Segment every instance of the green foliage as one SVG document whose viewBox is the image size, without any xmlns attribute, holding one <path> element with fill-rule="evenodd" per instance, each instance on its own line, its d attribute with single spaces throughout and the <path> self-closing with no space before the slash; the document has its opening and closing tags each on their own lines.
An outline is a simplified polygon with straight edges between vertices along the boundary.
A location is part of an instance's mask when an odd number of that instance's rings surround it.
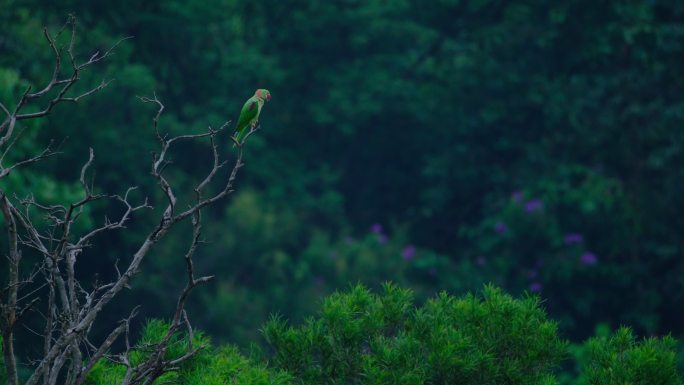
<svg viewBox="0 0 684 385">
<path fill-rule="evenodd" d="M 511 384 L 558 385 L 681 385 L 682 381 L 675 368 L 675 342 L 671 337 L 636 340 L 629 328 L 621 328 L 612 335 L 606 327 L 597 328 L 597 336 L 580 345 L 569 345 L 558 337 L 556 323 L 547 319 L 537 296 L 526 296 L 516 299 L 491 286 L 486 286 L 479 295 L 470 294 L 457 298 L 444 292 L 415 308 L 412 291 L 392 284 L 385 284 L 381 293 L 375 294 L 359 284 L 342 293 L 336 292 L 325 299 L 317 316 L 306 319 L 300 326 L 291 326 L 281 317 L 274 317 L 262 328 L 271 353 L 256 352 L 247 359 L 232 345 L 215 346 L 201 333 L 196 334 L 192 346 L 203 348 L 173 372 L 165 374 L 155 384 L 175 383 L 185 385 L 393 384 L 445 384 L 480 385 Z M 133 364 L 139 363 L 164 336 L 168 327 L 166 321 L 148 321 L 131 356 Z M 126 368 L 103 359 L 96 364 L 87 379 L 87 385 L 119 385 Z M 173 338 L 165 359 L 179 358 L 189 350 L 188 342 L 180 333 Z M 574 371 L 558 372 L 562 365 L 574 367 Z"/>
<path fill-rule="evenodd" d="M 132 366 L 138 365 L 145 361 L 153 350 L 166 336 L 169 327 L 169 323 L 161 320 L 149 320 L 143 328 L 139 341 L 133 348 L 129 355 L 130 362 Z M 120 383 L 124 377 L 126 372 L 126 367 L 120 364 L 112 363 L 102 358 L 94 367 L 87 379 L 87 383 L 93 385 L 100 384 L 104 385 Z M 165 353 L 164 360 L 172 360 L 181 357 L 187 352 L 189 347 L 187 339 L 180 333 L 174 333 L 169 341 L 167 349 Z M 172 372 L 163 375 L 159 378 L 158 382 L 174 381 L 178 380 L 178 372 Z M 194 336 L 193 344 L 209 345 L 209 340 L 200 333 Z"/>
<path fill-rule="evenodd" d="M 629 328 L 623 327 L 611 335 L 592 338 L 576 351 L 580 375 L 575 381 L 570 382 L 574 385 L 620 385 L 624 384 L 645 385 L 682 385 L 682 380 L 676 369 L 676 342 L 669 336 L 662 338 L 647 338 L 642 341 L 638 341 Z"/>
<path fill-rule="evenodd" d="M 519 384 L 554 384 L 552 370 L 558 366 L 564 354 L 565 343 L 558 338 L 555 323 L 548 321 L 535 296 L 517 300 L 492 287 L 486 287 L 481 296 L 469 295 L 458 300 L 443 292 L 420 308 L 414 308 L 411 292 L 387 283 L 382 294 L 374 295 L 362 286 L 355 286 L 347 293 L 336 293 L 325 300 L 318 318 L 310 318 L 300 327 L 290 327 L 280 318 L 274 318 L 263 328 L 266 339 L 274 351 L 273 364 L 293 373 L 303 384 L 341 383 L 383 384 L 387 383 L 408 384 L 434 383 L 439 384 L 490 384 L 508 382 Z"/>
<path fill-rule="evenodd" d="M 126 367 L 119 365 L 114 365 L 109 363 L 105 360 L 99 360 L 92 368 L 85 381 L 85 385 L 116 385 L 121 383 L 126 373 Z"/>
<path fill-rule="evenodd" d="M 182 385 L 220 385 L 227 384 L 250 385 L 284 385 L 292 383 L 290 375 L 282 371 L 268 370 L 265 365 L 256 363 L 240 355 L 238 349 L 232 346 L 225 346 L 202 351 L 197 358 L 193 360 L 189 368 L 180 373 Z"/>
<path fill-rule="evenodd" d="M 159 384 L 176 383 L 184 385 L 222 385 L 226 383 L 244 385 L 284 385 L 290 383 L 290 376 L 283 372 L 267 370 L 264 365 L 257 364 L 242 356 L 236 348 L 231 346 L 213 347 L 209 339 L 201 333 L 194 333 L 193 348 L 201 347 L 201 350 L 189 359 L 183 362 L 177 370 L 166 373 L 157 379 L 154 383 Z M 130 360 L 132 367 L 142 363 L 149 355 L 152 350 L 166 335 L 169 326 L 167 322 L 159 320 L 149 320 L 145 326 L 138 342 L 130 353 Z M 100 359 L 93 368 L 86 380 L 86 385 L 119 385 L 126 374 L 126 366 L 112 363 L 105 359 Z M 189 352 L 190 347 L 186 336 L 179 332 L 173 335 L 163 360 L 172 360 L 177 359 Z"/>
</svg>

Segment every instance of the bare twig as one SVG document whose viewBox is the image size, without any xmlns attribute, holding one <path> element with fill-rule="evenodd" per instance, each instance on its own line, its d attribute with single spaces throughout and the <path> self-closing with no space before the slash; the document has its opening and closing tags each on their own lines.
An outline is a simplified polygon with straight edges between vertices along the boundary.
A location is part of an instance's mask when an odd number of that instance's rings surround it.
<svg viewBox="0 0 684 385">
<path fill-rule="evenodd" d="M 18 162 L 9 167 L 5 168 L 0 165 L 0 179 L 4 178 L 17 168 L 28 164 L 35 163 L 47 158 L 58 154 L 58 152 L 53 151 L 52 148 L 53 142 L 51 141 L 46 148 L 42 150 L 39 154 L 24 160 Z"/>
<path fill-rule="evenodd" d="M 18 247 L 18 233 L 16 220 L 12 214 L 11 207 L 6 195 L 0 193 L 0 207 L 6 224 L 9 243 L 9 268 L 8 297 L 6 302 L 2 305 L 3 330 L 2 334 L 3 338 L 3 351 L 5 364 L 5 368 L 9 385 L 16 385 L 18 382 L 17 365 L 14 350 L 14 334 L 15 324 L 17 320 L 17 304 L 19 273 L 19 264 L 21 256 Z"/>
<path fill-rule="evenodd" d="M 0 139 L 0 146 L 4 145 L 12 136 L 16 121 L 38 118 L 48 115 L 56 105 L 65 102 L 77 102 L 105 88 L 112 80 L 102 80 L 99 85 L 83 92 L 76 96 L 67 96 L 68 92 L 80 78 L 80 73 L 90 66 L 103 60 L 112 55 L 114 51 L 122 42 L 131 38 L 130 36 L 121 39 L 116 42 L 101 56 L 98 51 L 90 57 L 90 59 L 78 65 L 73 53 L 76 35 L 76 20 L 75 16 L 70 16 L 63 28 L 69 25 L 71 32 L 67 52 L 71 65 L 71 76 L 60 78 L 62 67 L 62 51 L 57 46 L 55 39 L 45 27 L 43 33 L 54 55 L 54 65 L 51 80 L 40 90 L 31 94 L 31 87 L 27 88 L 12 113 L 3 104 L 1 108 L 6 115 L 5 119 L 0 125 L 0 133 L 6 133 Z M 59 89 L 56 96 L 48 101 L 44 107 L 36 112 L 21 113 L 22 109 L 31 101 L 45 96 L 56 87 Z"/>
<path fill-rule="evenodd" d="M 86 380 L 89 372 L 100 359 L 109 359 L 127 368 L 121 385 L 151 384 L 163 374 L 178 369 L 181 364 L 206 347 L 193 343 L 194 333 L 186 309 L 187 300 L 194 289 L 210 280 L 213 276 L 197 276 L 193 258 L 202 242 L 202 209 L 217 202 L 232 193 L 239 170 L 244 166 L 243 155 L 245 140 L 260 128 L 253 126 L 241 142 L 236 141 L 237 155 L 231 171 L 226 175 L 220 171 L 228 163 L 220 157 L 217 136 L 228 126 L 229 121 L 216 130 L 211 127 L 205 132 L 172 136 L 161 132 L 160 121 L 165 106 L 154 93 L 152 97 L 140 97 L 140 101 L 156 104 L 157 110 L 153 118 L 153 130 L 160 147 L 152 156 L 151 175 L 164 195 L 163 209 L 157 221 L 122 267 L 115 263 L 116 276 L 108 282 L 96 282 L 86 291 L 77 275 L 78 262 L 84 249 L 95 246 L 98 235 L 104 232 L 125 228 L 135 212 L 152 207 L 146 198 L 134 199 L 136 187 L 128 187 L 123 194 L 96 194 L 93 180 L 87 180 L 96 155 L 93 149 L 88 149 L 88 157 L 77 176 L 84 195 L 76 202 L 57 204 L 38 203 L 33 196 L 11 199 L 7 192 L 0 190 L 0 205 L 8 238 L 9 281 L 7 286 L 0 289 L 0 301 L 4 359 L 10 385 L 18 385 L 17 364 L 14 352 L 14 330 L 20 317 L 31 309 L 44 318 L 42 357 L 32 367 L 25 385 L 53 385 L 58 382 L 70 385 L 82 385 Z M 169 325 L 160 341 L 147 347 L 145 359 L 140 362 L 131 360 L 130 322 L 137 313 L 137 307 L 97 345 L 88 336 L 103 310 L 138 274 L 141 264 L 154 246 L 166 236 L 175 225 L 188 219 L 192 226 L 187 249 L 183 256 L 187 282 L 178 295 L 175 308 Z M 21 168 L 44 160 L 56 154 L 51 143 L 40 153 L 6 167 L 1 163 L 20 136 L 15 131 L 17 121 L 45 117 L 58 103 L 76 102 L 103 89 L 109 82 L 103 81 L 97 86 L 74 96 L 70 94 L 70 89 L 79 80 L 80 72 L 113 54 L 113 50 L 127 38 L 122 39 L 102 54 L 96 52 L 79 64 L 74 54 L 76 35 L 76 19 L 70 16 L 62 30 L 53 36 L 46 28 L 43 32 L 54 57 L 51 80 L 42 88 L 32 93 L 30 87 L 25 90 L 13 110 L 0 105 L 5 116 L 0 126 L 0 179 Z M 178 197 L 185 194 L 176 190 L 166 171 L 171 153 L 179 142 L 207 140 L 212 160 L 211 166 L 195 186 L 193 204 L 181 210 L 177 208 Z M 82 231 L 75 225 L 88 206 L 99 200 L 113 203 L 122 208 L 114 219 L 105 218 L 102 224 Z M 22 250 L 40 256 L 39 268 L 22 281 L 19 272 Z M 182 333 L 188 344 L 182 356 L 170 359 L 165 356 L 169 348 Z M 71 32 L 64 55 L 63 48 L 57 45 L 57 37 L 63 30 Z M 124 339 L 125 351 L 112 356 L 109 352 L 120 337 Z M 24 107 L 47 100 L 37 112 L 24 112 Z M 72 69 L 69 76 L 63 77 L 62 68 L 67 59 Z M 207 194 L 210 185 L 217 185 L 215 193 Z M 42 282 L 33 282 L 39 271 Z M 38 301 L 45 293 L 47 301 Z M 36 212 L 42 215 L 40 220 L 35 217 Z"/>
</svg>

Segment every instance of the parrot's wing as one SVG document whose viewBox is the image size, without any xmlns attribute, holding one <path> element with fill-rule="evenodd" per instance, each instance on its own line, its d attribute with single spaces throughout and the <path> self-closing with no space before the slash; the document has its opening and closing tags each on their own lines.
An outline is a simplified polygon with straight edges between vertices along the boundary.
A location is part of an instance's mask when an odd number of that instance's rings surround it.
<svg viewBox="0 0 684 385">
<path fill-rule="evenodd" d="M 253 119 L 258 116 L 258 104 L 255 98 L 250 98 L 243 106 L 236 127 L 236 138 L 239 142 L 246 131 L 246 129 L 250 124 Z"/>
<path fill-rule="evenodd" d="M 258 105 L 257 101 L 250 98 L 244 105 L 242 109 L 237 123 L 236 130 L 238 132 L 245 128 L 257 115 L 258 111 Z"/>
</svg>

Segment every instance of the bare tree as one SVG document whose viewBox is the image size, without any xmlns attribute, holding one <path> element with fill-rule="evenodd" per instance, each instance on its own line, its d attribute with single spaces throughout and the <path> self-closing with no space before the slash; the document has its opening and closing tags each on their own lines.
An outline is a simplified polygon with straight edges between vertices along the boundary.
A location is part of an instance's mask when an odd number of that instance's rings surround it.
<svg viewBox="0 0 684 385">
<path fill-rule="evenodd" d="M 165 196 L 164 209 L 154 225 L 122 270 L 115 266 L 118 275 L 109 282 L 97 284 L 88 289 L 76 278 L 76 265 L 85 248 L 98 248 L 94 242 L 99 233 L 124 229 L 134 213 L 152 208 L 147 199 L 135 203 L 132 196 L 135 187 L 128 187 L 123 194 L 97 194 L 87 178 L 95 156 L 93 149 L 89 149 L 89 157 L 80 171 L 80 183 L 84 197 L 76 202 L 44 204 L 30 196 L 21 198 L 0 188 L 0 206 L 7 235 L 8 283 L 0 292 L 0 325 L 2 333 L 4 362 L 9 385 L 18 385 L 15 332 L 27 311 L 34 310 L 42 314 L 44 321 L 42 355 L 31 367 L 32 372 L 24 385 L 82 384 L 97 361 L 106 358 L 124 366 L 127 370 L 121 385 L 150 384 L 162 374 L 177 369 L 181 363 L 196 354 L 204 346 L 192 346 L 193 330 L 185 310 L 185 304 L 189 294 L 199 285 L 210 280 L 212 276 L 196 276 L 192 258 L 201 242 L 202 209 L 231 194 L 239 170 L 243 165 L 243 143 L 257 128 L 252 129 L 242 142 L 236 143 L 237 155 L 232 170 L 222 178 L 219 171 L 228 162 L 221 159 L 216 142 L 217 134 L 226 128 L 228 123 L 217 129 L 208 128 L 204 133 L 169 137 L 161 132 L 159 120 L 164 108 L 157 95 L 140 98 L 142 102 L 151 103 L 159 109 L 153 119 L 153 131 L 159 143 L 159 150 L 152 156 L 151 175 Z M 183 221 L 190 221 L 189 246 L 184 255 L 187 283 L 178 297 L 176 307 L 165 335 L 160 342 L 151 347 L 143 362 L 133 363 L 130 357 L 129 329 L 131 320 L 137 313 L 136 308 L 98 344 L 88 338 L 102 311 L 137 275 L 142 262 L 156 243 L 163 239 L 173 227 Z M 52 78 L 44 88 L 35 92 L 28 87 L 13 109 L 0 104 L 5 117 L 0 126 L 0 179 L 27 166 L 57 155 L 52 143 L 35 155 L 9 165 L 3 165 L 3 160 L 19 137 L 15 129 L 18 121 L 41 118 L 51 113 L 56 105 L 68 102 L 75 103 L 98 92 L 108 85 L 108 81 L 75 96 L 70 93 L 73 85 L 79 81 L 81 72 L 110 56 L 121 40 L 104 53 L 95 52 L 87 61 L 79 62 L 74 54 L 77 21 L 71 16 L 61 31 L 53 37 L 46 28 L 43 32 L 55 58 Z M 183 208 L 177 207 L 177 193 L 164 172 L 169 164 L 168 153 L 180 141 L 207 140 L 213 163 L 200 183 L 195 186 L 191 205 Z M 122 206 L 121 215 L 85 232 L 75 232 L 75 225 L 88 205 L 103 200 Z M 188 334 L 188 351 L 181 357 L 168 360 L 166 352 L 175 335 L 182 330 Z M 35 253 L 40 261 L 30 271 L 22 271 L 22 254 Z M 109 350 L 118 339 L 124 339 L 126 349 L 116 355 Z M 34 224 L 32 212 L 40 212 L 48 223 L 47 227 Z M 57 35 L 67 30 L 70 35 L 64 48 L 57 43 Z M 69 63 L 69 75 L 63 75 L 62 62 L 66 58 Z M 37 112 L 23 112 L 28 105 L 39 105 Z M 216 192 L 207 195 L 208 186 L 217 184 Z"/>
</svg>

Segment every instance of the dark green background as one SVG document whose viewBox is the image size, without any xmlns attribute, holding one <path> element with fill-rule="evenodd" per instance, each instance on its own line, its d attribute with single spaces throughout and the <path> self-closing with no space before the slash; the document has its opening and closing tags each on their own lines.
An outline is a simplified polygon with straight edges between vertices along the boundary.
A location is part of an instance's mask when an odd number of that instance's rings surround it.
<svg viewBox="0 0 684 385">
<path fill-rule="evenodd" d="M 22 194 L 32 190 L 43 203 L 79 197 L 77 179 L 89 145 L 95 149 L 96 187 L 101 192 L 118 193 L 135 184 L 160 207 L 163 201 L 149 175 L 150 152 L 156 148 L 151 123 L 154 110 L 134 97 L 155 92 L 167 107 L 161 129 L 174 134 L 192 133 L 236 119 L 243 102 L 258 88 L 269 88 L 274 98 L 262 110 L 261 131 L 251 137 L 235 195 L 205 212 L 207 245 L 199 249 L 197 271 L 217 275 L 213 282 L 194 293 L 189 318 L 216 339 L 244 345 L 258 339 L 259 327 L 273 311 L 295 320 L 312 313 L 323 296 L 359 281 L 376 288 L 386 279 L 416 290 L 419 299 L 443 290 L 459 294 L 491 282 L 514 294 L 539 289 L 552 318 L 560 320 L 563 335 L 576 340 L 593 334 L 597 324 L 630 325 L 641 335 L 684 334 L 684 236 L 684 3 L 676 1 L 561 1 L 415 0 L 31 1 L 0 0 L 0 101 L 11 107 L 27 84 L 42 85 L 51 75 L 51 53 L 40 31 L 44 24 L 55 32 L 72 12 L 78 19 L 78 53 L 83 59 L 129 35 L 109 61 L 84 73 L 81 89 L 110 77 L 116 80 L 101 93 L 77 105 L 61 105 L 43 122 L 27 124 L 15 156 L 39 149 L 50 139 L 65 140 L 60 157 L 6 179 L 4 189 Z M 183 281 L 184 228 L 154 249 L 132 291 L 108 308 L 102 328 L 113 324 L 137 304 L 144 305 L 141 317 L 169 317 Z M 115 259 L 129 260 L 136 243 L 154 224 L 148 215 L 137 215 L 128 230 L 99 237 L 99 247 L 85 253 L 78 267 L 84 281 L 113 276 Z M 191 198 L 191 187 L 211 165 L 205 142 L 182 146 L 173 153 L 172 181 Z M 95 206 L 81 225 L 83 229 L 117 209 Z M 566 234 L 582 234 L 583 242 L 567 245 Z M 231 155 L 228 133 L 224 133 L 221 153 Z M 596 256 L 594 265 L 581 262 L 588 252 Z"/>
</svg>

